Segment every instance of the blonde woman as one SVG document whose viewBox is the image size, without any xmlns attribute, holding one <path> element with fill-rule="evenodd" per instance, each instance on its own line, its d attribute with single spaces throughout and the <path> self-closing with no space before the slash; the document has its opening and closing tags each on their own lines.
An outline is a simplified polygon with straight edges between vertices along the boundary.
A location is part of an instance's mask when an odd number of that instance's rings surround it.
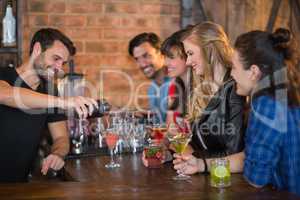
<svg viewBox="0 0 300 200">
<path fill-rule="evenodd" d="M 193 71 L 193 75 L 192 92 L 190 100 L 188 103 L 188 119 L 190 120 L 193 134 L 192 140 L 190 144 L 193 150 L 195 156 L 191 155 L 181 156 L 175 155 L 176 159 L 173 161 L 175 169 L 180 170 L 186 174 L 192 174 L 198 172 L 204 172 L 208 171 L 210 163 L 210 159 L 216 157 L 226 157 L 230 160 L 234 160 L 234 165 L 231 165 L 231 172 L 242 172 L 244 155 L 242 151 L 244 147 L 243 140 L 244 127 L 243 126 L 243 113 L 245 98 L 236 94 L 235 86 L 235 82 L 230 76 L 232 49 L 225 33 L 220 25 L 210 22 L 205 22 L 196 25 L 190 30 L 185 33 L 182 40 L 187 57 L 186 64 L 192 67 Z"/>
</svg>

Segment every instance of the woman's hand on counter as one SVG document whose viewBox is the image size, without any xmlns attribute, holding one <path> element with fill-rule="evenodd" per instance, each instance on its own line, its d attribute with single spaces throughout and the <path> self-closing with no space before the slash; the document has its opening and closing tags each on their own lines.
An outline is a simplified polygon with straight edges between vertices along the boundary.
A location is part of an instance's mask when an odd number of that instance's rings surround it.
<svg viewBox="0 0 300 200">
<path fill-rule="evenodd" d="M 201 159 L 197 159 L 197 158 L 190 154 L 185 154 L 181 155 L 177 154 L 174 154 L 175 159 L 173 161 L 175 171 L 176 170 L 178 170 L 185 174 L 193 174 L 204 171 L 204 164 Z"/>
</svg>

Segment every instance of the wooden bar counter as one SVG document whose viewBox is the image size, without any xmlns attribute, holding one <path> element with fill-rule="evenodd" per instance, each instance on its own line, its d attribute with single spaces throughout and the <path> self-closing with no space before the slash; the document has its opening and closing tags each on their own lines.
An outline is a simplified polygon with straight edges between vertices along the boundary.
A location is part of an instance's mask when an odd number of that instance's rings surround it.
<svg viewBox="0 0 300 200">
<path fill-rule="evenodd" d="M 140 154 L 133 155 L 129 154 L 127 155 L 117 156 L 117 161 L 121 164 L 121 168 L 109 170 L 103 166 L 110 160 L 108 156 L 91 157 L 78 159 L 67 160 L 66 165 L 66 172 L 64 180 L 48 179 L 33 180 L 28 183 L 8 184 L 0 184 L 0 199 L 8 200 L 13 199 L 81 199 L 87 200 L 92 199 L 155 199 L 176 199 L 185 200 L 189 199 L 222 200 L 247 200 L 253 199 L 257 200 L 284 199 L 300 199 L 294 195 L 287 192 L 282 192 L 274 191 L 269 188 L 261 190 L 256 189 L 248 185 L 243 178 L 241 174 L 232 174 L 232 186 L 222 190 L 213 188 L 209 184 L 209 176 L 199 174 L 192 176 L 191 180 L 185 181 L 176 181 L 171 178 L 177 173 L 172 168 L 172 164 L 165 164 L 162 168 L 156 169 L 149 169 L 144 167 L 141 162 Z"/>
</svg>

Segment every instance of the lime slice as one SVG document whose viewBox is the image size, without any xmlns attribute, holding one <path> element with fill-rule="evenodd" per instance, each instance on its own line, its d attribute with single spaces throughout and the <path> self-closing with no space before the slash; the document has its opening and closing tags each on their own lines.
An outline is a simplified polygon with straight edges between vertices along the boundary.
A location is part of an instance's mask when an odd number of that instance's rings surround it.
<svg viewBox="0 0 300 200">
<path fill-rule="evenodd" d="M 215 176 L 219 178 L 223 178 L 229 175 L 229 173 L 226 167 L 224 166 L 217 166 L 214 171 Z"/>
</svg>

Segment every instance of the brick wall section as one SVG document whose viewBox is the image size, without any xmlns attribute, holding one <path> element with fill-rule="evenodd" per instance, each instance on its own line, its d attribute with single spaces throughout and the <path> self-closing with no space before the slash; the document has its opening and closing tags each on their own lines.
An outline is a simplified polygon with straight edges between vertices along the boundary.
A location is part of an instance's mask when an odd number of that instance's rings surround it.
<svg viewBox="0 0 300 200">
<path fill-rule="evenodd" d="M 27 54 L 29 39 L 34 31 L 42 27 L 50 26 L 58 28 L 63 31 L 74 40 L 78 51 L 75 60 L 79 71 L 85 73 L 88 81 L 93 84 L 99 91 L 99 86 L 100 72 L 105 72 L 104 95 L 114 104 L 119 106 L 126 105 L 131 96 L 130 91 L 138 91 L 133 99 L 140 101 L 142 105 L 147 106 L 146 98 L 141 96 L 146 94 L 147 82 L 143 75 L 137 68 L 127 54 L 127 46 L 128 40 L 138 33 L 146 31 L 154 31 L 163 38 L 167 37 L 171 33 L 179 29 L 180 15 L 180 0 L 50 0 L 21 0 L 25 2 L 27 12 L 24 13 L 24 49 Z M 264 30 L 267 24 L 273 1 L 267 0 L 203 0 L 203 6 L 209 18 L 222 25 L 232 41 L 233 42 L 240 33 L 255 29 L 260 29 Z M 290 12 L 288 0 L 283 0 L 276 20 L 275 27 L 283 26 L 288 27 Z M 107 72 L 111 69 L 125 74 Z M 127 80 L 127 75 L 132 78 L 133 83 Z M 296 33 L 300 32 L 298 28 L 294 27 Z M 295 34 L 298 39 L 300 34 Z"/>
<path fill-rule="evenodd" d="M 88 82 L 95 86 L 96 96 L 99 96 L 99 92 L 101 73 L 104 72 L 104 96 L 112 103 L 117 106 L 125 106 L 134 107 L 137 100 L 142 107 L 147 107 L 147 100 L 141 95 L 145 95 L 148 82 L 132 61 L 127 52 L 127 47 L 129 39 L 139 33 L 147 31 L 152 31 L 165 38 L 173 32 L 179 29 L 180 5 L 180 0 L 53 0 L 49 1 L 41 0 L 26 0 L 26 11 L 24 14 L 24 35 L 24 40 L 23 44 L 24 52 L 28 52 L 29 40 L 34 32 L 40 28 L 48 26 L 58 28 L 68 35 L 75 42 L 78 52 L 75 58 L 77 70 L 85 74 Z"/>
</svg>

